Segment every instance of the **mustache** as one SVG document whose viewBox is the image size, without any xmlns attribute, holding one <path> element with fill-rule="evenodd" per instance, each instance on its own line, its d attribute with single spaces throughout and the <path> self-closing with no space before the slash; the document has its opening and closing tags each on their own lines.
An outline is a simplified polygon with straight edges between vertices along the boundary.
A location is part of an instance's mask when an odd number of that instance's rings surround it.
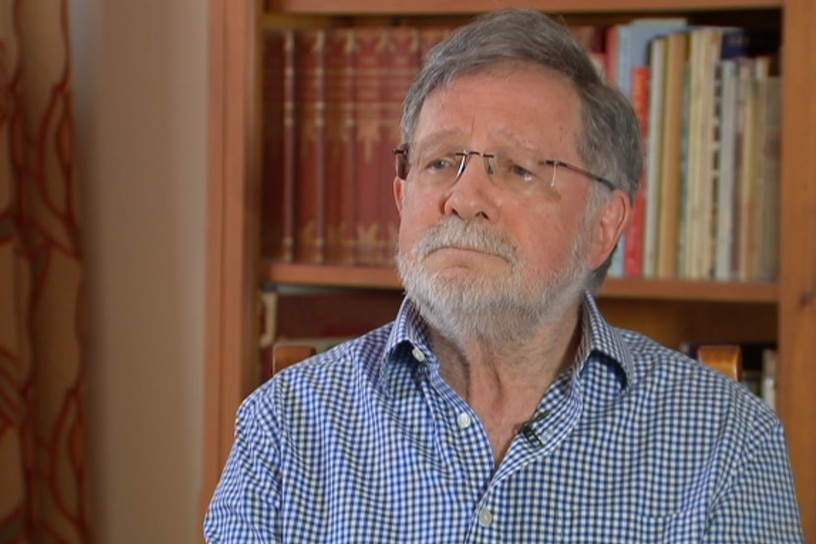
<svg viewBox="0 0 816 544">
<path fill-rule="evenodd" d="M 518 259 L 516 247 L 508 237 L 502 233 L 495 231 L 483 224 L 463 221 L 455 219 L 450 219 L 429 228 L 419 241 L 416 247 L 416 251 L 420 258 L 424 258 L 437 250 L 452 247 L 467 249 L 495 255 L 500 257 L 511 263 L 516 263 Z"/>
</svg>

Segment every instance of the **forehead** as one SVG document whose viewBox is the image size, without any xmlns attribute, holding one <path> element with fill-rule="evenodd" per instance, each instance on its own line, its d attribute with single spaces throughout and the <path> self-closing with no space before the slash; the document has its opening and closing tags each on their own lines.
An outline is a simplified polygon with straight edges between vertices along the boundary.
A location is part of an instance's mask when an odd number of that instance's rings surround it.
<svg viewBox="0 0 816 544">
<path fill-rule="evenodd" d="M 429 94 L 422 106 L 413 137 L 413 141 L 459 138 L 463 139 L 482 138 L 497 140 L 489 143 L 501 143 L 534 147 L 573 144 L 580 128 L 580 99 L 571 81 L 557 72 L 529 63 L 501 64 L 475 73 L 460 76 Z"/>
</svg>

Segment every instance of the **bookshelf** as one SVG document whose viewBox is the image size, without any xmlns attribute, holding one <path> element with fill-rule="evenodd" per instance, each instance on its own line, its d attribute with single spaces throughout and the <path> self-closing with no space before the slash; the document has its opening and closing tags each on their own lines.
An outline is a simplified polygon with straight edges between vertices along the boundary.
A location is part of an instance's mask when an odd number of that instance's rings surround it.
<svg viewBox="0 0 816 544">
<path fill-rule="evenodd" d="M 811 0 L 533 0 L 475 0 L 466 4 L 449 0 L 417 0 L 408 3 L 389 0 L 264 0 L 262 8 L 249 1 L 210 0 L 209 186 L 206 378 L 204 472 L 201 509 L 203 513 L 230 449 L 235 412 L 240 402 L 255 386 L 258 326 L 257 301 L 259 287 L 266 282 L 308 286 L 363 289 L 391 304 L 400 284 L 391 268 L 262 263 L 259 255 L 261 211 L 257 170 L 260 128 L 256 112 L 258 73 L 255 46 L 263 10 L 279 22 L 323 24 L 336 18 L 363 20 L 396 15 L 454 18 L 502 6 L 522 5 L 576 17 L 586 21 L 618 21 L 649 13 L 712 14 L 724 21 L 769 11 L 778 15 L 783 39 L 783 114 L 780 234 L 780 279 L 774 283 L 752 283 L 668 280 L 610 279 L 604 288 L 600 302 L 611 321 L 652 335 L 669 344 L 682 340 L 751 339 L 775 338 L 779 345 L 779 412 L 786 425 L 806 534 L 816 535 L 816 425 L 816 396 L 812 392 L 816 371 L 816 241 L 816 106 L 809 93 L 816 85 L 816 35 L 810 22 L 816 19 L 816 3 Z"/>
</svg>

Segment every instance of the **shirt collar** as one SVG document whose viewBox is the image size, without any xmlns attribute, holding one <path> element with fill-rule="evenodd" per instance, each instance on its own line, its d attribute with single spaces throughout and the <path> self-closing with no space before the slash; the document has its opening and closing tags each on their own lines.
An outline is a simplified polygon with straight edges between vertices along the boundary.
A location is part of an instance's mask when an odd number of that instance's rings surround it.
<svg viewBox="0 0 816 544">
<path fill-rule="evenodd" d="M 619 330 L 609 324 L 603 316 L 593 295 L 585 291 L 582 306 L 582 338 L 576 358 L 576 374 L 580 374 L 588 362 L 597 358 L 608 362 L 622 370 L 625 381 L 624 386 L 631 384 L 634 374 L 632 353 Z"/>
<path fill-rule="evenodd" d="M 574 376 L 578 377 L 588 363 L 600 359 L 618 367 L 623 373 L 625 381 L 624 387 L 631 383 L 633 376 L 633 356 L 621 334 L 605 320 L 593 296 L 588 291 L 583 294 L 581 317 L 582 334 L 574 368 Z M 390 332 L 384 352 L 375 369 L 376 380 L 386 387 L 389 366 L 405 360 L 403 356 L 407 352 L 409 357 L 420 362 L 435 361 L 431 350 L 428 326 L 411 300 L 406 297 L 402 303 Z"/>
</svg>

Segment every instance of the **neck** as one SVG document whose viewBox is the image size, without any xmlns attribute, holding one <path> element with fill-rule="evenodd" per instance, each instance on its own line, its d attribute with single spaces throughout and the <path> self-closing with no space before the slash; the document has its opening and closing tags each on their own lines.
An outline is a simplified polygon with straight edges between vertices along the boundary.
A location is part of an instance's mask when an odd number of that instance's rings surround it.
<svg viewBox="0 0 816 544">
<path fill-rule="evenodd" d="M 580 321 L 580 310 L 577 306 L 561 319 L 547 323 L 522 343 L 502 344 L 492 339 L 477 337 L 449 338 L 437 331 L 432 332 L 434 348 L 441 362 L 443 377 L 456 392 L 472 406 L 486 426 L 497 460 L 501 459 L 521 425 L 532 417 L 546 392 L 558 375 L 573 362 L 581 336 Z"/>
</svg>

